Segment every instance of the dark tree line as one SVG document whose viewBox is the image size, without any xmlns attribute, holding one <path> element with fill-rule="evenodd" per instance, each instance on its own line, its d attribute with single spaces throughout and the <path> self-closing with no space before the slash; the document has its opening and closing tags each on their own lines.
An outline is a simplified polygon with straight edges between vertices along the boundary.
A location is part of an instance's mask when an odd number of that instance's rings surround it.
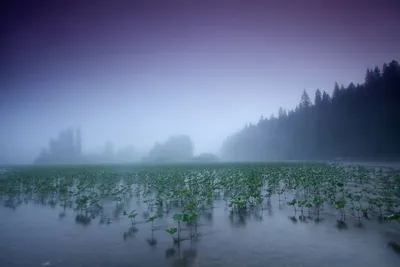
<svg viewBox="0 0 400 267">
<path fill-rule="evenodd" d="M 52 138 L 50 139 L 48 148 L 43 148 L 40 154 L 36 159 L 34 163 L 42 164 L 55 163 L 76 163 L 81 161 L 82 155 L 81 138 L 81 134 L 80 129 L 77 130 L 75 136 L 72 129 L 66 129 L 68 130 L 61 131 L 56 139 Z"/>
<path fill-rule="evenodd" d="M 262 119 L 255 125 L 251 124 L 247 125 L 240 131 L 228 137 L 222 145 L 221 152 L 225 160 L 276 160 L 354 158 L 354 159 L 393 158 L 400 156 L 400 68 L 397 61 L 393 61 L 388 64 L 384 64 L 382 70 L 377 67 L 367 70 L 364 83 L 355 85 L 351 83 L 346 88 L 335 83 L 332 97 L 324 91 L 316 90 L 313 102 L 304 89 L 299 105 L 295 109 L 288 112 L 280 107 L 277 117 L 272 116 L 268 119 Z"/>
</svg>

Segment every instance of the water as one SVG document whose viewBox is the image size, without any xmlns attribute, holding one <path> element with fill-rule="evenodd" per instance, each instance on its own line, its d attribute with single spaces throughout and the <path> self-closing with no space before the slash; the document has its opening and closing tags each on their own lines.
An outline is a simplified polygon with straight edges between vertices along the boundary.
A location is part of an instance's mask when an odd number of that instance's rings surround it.
<svg viewBox="0 0 400 267">
<path fill-rule="evenodd" d="M 389 162 L 377 161 L 376 162 L 370 161 L 371 162 L 363 161 L 359 161 L 349 162 L 345 161 L 340 163 L 350 165 L 355 165 L 360 166 L 373 168 L 378 169 L 388 170 L 389 169 L 393 170 L 400 171 L 400 162 L 396 161 Z"/>
<path fill-rule="evenodd" d="M 0 266 L 14 267 L 35 266 L 83 267 L 164 266 L 260 266 L 264 267 L 283 266 L 298 267 L 302 266 L 313 267 L 345 266 L 360 267 L 378 266 L 383 267 L 400 266 L 400 256 L 387 244 L 391 241 L 400 242 L 400 225 L 395 222 L 380 222 L 376 219 L 368 221 L 364 220 L 362 227 L 358 225 L 356 219 L 348 218 L 347 229 L 339 229 L 336 225 L 337 214 L 328 211 L 321 213 L 322 220 L 316 223 L 314 220 L 300 221 L 297 212 L 296 221 L 291 219 L 294 213 L 290 206 L 283 205 L 279 207 L 277 199 L 273 199 L 269 209 L 231 215 L 224 201 L 217 201 L 214 209 L 201 215 L 199 219 L 198 236 L 181 242 L 179 247 L 163 229 L 178 226 L 172 219 L 173 211 L 156 220 L 154 225 L 158 230 L 151 231 L 151 223 L 144 223 L 143 213 L 147 208 L 142 204 L 137 205 L 135 200 L 127 210 L 138 209 L 136 231 L 131 231 L 131 221 L 121 215 L 122 210 L 117 212 L 115 202 L 105 206 L 104 215 L 112 219 L 111 224 L 99 217 L 91 220 L 90 224 L 83 225 L 76 222 L 76 212 L 67 209 L 63 215 L 63 207 L 52 207 L 30 203 L 19 206 L 15 209 L 0 207 Z M 181 235 L 186 238 L 189 230 L 182 230 Z"/>
</svg>

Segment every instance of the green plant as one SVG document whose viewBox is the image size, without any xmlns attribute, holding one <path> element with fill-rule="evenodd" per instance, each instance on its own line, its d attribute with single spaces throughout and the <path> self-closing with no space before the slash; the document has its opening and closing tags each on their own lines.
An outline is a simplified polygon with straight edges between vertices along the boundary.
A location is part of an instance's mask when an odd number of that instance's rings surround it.
<svg viewBox="0 0 400 267">
<path fill-rule="evenodd" d="M 177 233 L 178 231 L 178 240 L 180 240 L 180 225 L 181 223 L 184 219 L 184 214 L 174 214 L 173 216 L 173 220 L 175 220 L 178 224 Z"/>
<path fill-rule="evenodd" d="M 159 216 L 155 215 L 151 217 L 145 222 L 151 222 L 152 226 L 152 232 L 154 229 L 154 220 L 158 218 L 158 217 Z"/>
<path fill-rule="evenodd" d="M 343 200 L 339 201 L 335 201 L 335 208 L 341 212 L 341 217 L 342 221 L 345 221 L 345 210 L 346 202 Z"/>
<path fill-rule="evenodd" d="M 383 217 L 386 219 L 384 220 L 392 221 L 393 221 L 393 220 L 398 222 L 399 224 L 400 222 L 400 213 L 395 213 L 397 214 L 393 214 Z"/>
<path fill-rule="evenodd" d="M 136 214 L 136 210 L 131 211 L 131 213 L 127 214 L 127 213 L 124 209 L 123 215 L 126 216 L 131 219 L 132 226 L 133 224 L 134 226 L 136 224 L 136 220 L 135 219 L 138 214 L 137 212 Z"/>
<path fill-rule="evenodd" d="M 166 232 L 172 237 L 174 242 L 179 242 L 179 236 L 178 239 L 175 239 L 173 235 L 179 230 L 176 228 L 171 228 L 169 229 L 165 229 Z"/>
<path fill-rule="evenodd" d="M 301 215 L 304 216 L 303 211 L 304 213 L 304 206 L 306 206 L 306 201 L 304 200 L 298 200 L 297 203 L 297 205 L 301 212 Z"/>
<path fill-rule="evenodd" d="M 297 202 L 296 199 L 294 199 L 291 201 L 286 203 L 290 206 L 293 206 L 295 214 L 297 211 L 296 206 Z"/>
</svg>

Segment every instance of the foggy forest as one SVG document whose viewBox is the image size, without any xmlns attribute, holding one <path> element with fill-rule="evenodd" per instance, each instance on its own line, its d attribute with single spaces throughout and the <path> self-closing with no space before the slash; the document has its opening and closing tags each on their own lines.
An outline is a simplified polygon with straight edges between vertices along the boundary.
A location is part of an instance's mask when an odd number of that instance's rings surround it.
<svg viewBox="0 0 400 267">
<path fill-rule="evenodd" d="M 400 68 L 398 62 L 394 60 L 384 64 L 382 68 L 367 69 L 364 84 L 351 83 L 346 87 L 335 82 L 333 93 L 331 96 L 325 91 L 316 90 L 314 94 L 310 96 L 308 92 L 304 90 L 299 105 L 293 110 L 279 109 L 277 116 L 272 115 L 268 118 L 261 118 L 257 124 L 248 124 L 240 131 L 228 137 L 222 147 L 223 157 L 228 160 L 241 161 L 254 160 L 258 161 L 273 160 L 316 160 L 321 159 L 328 160 L 339 159 L 373 160 L 375 159 L 398 160 L 400 155 L 400 109 L 398 108 L 400 96 Z"/>
<path fill-rule="evenodd" d="M 351 0 L 132 0 L 2 0 L 0 4 L 0 267 L 306 267 L 400 267 L 400 0 L 363 1 Z"/>
<path fill-rule="evenodd" d="M 384 64 L 381 68 L 377 67 L 366 70 L 365 82 L 361 84 L 350 83 L 347 87 L 335 83 L 332 96 L 325 91 L 316 90 L 311 97 L 305 89 L 300 98 L 300 102 L 294 110 L 279 109 L 276 116 L 272 115 L 268 118 L 261 117 L 257 124 L 248 123 L 243 129 L 227 137 L 220 149 L 220 160 L 227 161 L 309 160 L 333 160 L 337 159 L 356 160 L 374 160 L 378 159 L 391 160 L 400 159 L 400 110 L 397 105 L 400 97 L 400 67 L 398 62 L 394 60 Z M 194 158 L 194 144 L 189 136 L 172 136 L 163 144 L 156 142 L 151 150 L 145 155 L 138 153 L 133 146 L 123 147 L 116 152 L 111 142 L 106 143 L 102 152 L 90 155 L 83 155 L 81 150 L 82 142 L 79 128 L 74 136 L 73 130 L 69 129 L 60 133 L 57 139 L 50 139 L 49 148 L 45 148 L 36 159 L 35 163 L 45 164 L 52 163 L 147 162 L 190 161 L 194 159 L 198 161 L 216 161 L 218 157 L 210 153 L 204 153 Z"/>
</svg>

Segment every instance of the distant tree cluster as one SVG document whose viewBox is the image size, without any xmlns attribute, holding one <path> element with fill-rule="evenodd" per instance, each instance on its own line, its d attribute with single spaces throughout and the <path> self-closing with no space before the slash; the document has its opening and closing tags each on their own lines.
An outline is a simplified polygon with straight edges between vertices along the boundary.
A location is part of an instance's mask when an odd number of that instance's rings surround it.
<svg viewBox="0 0 400 267">
<path fill-rule="evenodd" d="M 388 64 L 384 64 L 382 70 L 377 67 L 367 70 L 364 84 L 356 84 L 350 83 L 346 88 L 335 83 L 332 97 L 324 91 L 316 90 L 313 104 L 306 90 L 304 90 L 299 104 L 295 109 L 288 112 L 280 107 L 278 117 L 272 116 L 268 119 L 262 118 L 256 125 L 248 124 L 241 130 L 227 138 L 220 149 L 224 159 L 236 161 L 241 160 L 323 159 L 346 158 L 390 158 L 400 156 L 400 68 L 397 61 L 393 61 Z"/>
<path fill-rule="evenodd" d="M 148 156 L 144 159 L 145 161 L 160 162 L 177 162 L 190 160 L 193 156 L 194 150 L 194 145 L 192 141 L 189 136 L 185 135 L 176 135 L 178 136 L 173 136 L 168 139 L 165 143 L 161 144 L 157 142 L 149 152 Z"/>
<path fill-rule="evenodd" d="M 109 141 L 105 143 L 102 149 L 95 153 L 86 154 L 82 154 L 81 147 L 81 136 L 79 128 L 75 136 L 71 128 L 60 132 L 57 139 L 51 138 L 49 142 L 49 148 L 44 148 L 34 162 L 34 164 L 58 164 L 95 163 L 129 163 L 138 162 L 142 160 L 150 162 L 186 162 L 193 159 L 194 146 L 189 136 L 183 135 L 171 136 L 164 144 L 156 143 L 146 156 L 143 158 L 144 154 L 139 152 L 132 146 L 124 146 L 116 150 L 113 143 Z M 209 160 L 213 157 L 207 154 L 195 159 L 200 160 Z"/>
<path fill-rule="evenodd" d="M 60 132 L 57 139 L 51 138 L 49 142 L 49 149 L 43 148 L 37 159 L 36 157 L 35 163 L 39 164 L 58 163 L 76 163 L 81 161 L 82 155 L 81 138 L 81 134 L 80 129 L 77 130 L 75 136 L 73 130 L 70 128 Z"/>
</svg>

